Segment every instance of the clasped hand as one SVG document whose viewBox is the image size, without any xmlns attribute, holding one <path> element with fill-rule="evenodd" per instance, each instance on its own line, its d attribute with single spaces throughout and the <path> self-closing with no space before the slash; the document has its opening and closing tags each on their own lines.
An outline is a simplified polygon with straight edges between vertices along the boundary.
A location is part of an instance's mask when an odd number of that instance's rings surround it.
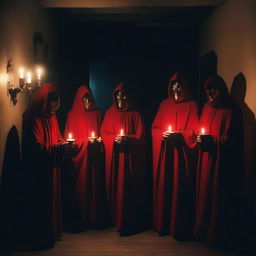
<svg viewBox="0 0 256 256">
<path fill-rule="evenodd" d="M 97 137 L 89 137 L 88 139 L 89 143 L 94 144 L 92 143 L 98 142 L 98 143 L 102 142 L 102 138 L 101 137 L 95 138 Z"/>
<path fill-rule="evenodd" d="M 128 138 L 127 136 L 122 136 L 119 135 L 115 138 L 115 142 L 119 144 L 122 144 L 127 142 Z"/>
</svg>

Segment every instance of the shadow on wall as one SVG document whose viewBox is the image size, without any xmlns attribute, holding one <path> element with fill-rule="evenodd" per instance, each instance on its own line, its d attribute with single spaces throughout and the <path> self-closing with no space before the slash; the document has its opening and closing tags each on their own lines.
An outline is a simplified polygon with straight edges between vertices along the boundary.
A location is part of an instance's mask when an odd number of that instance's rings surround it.
<svg viewBox="0 0 256 256">
<path fill-rule="evenodd" d="M 20 219 L 21 215 L 22 203 L 19 199 L 19 194 L 21 183 L 20 184 L 21 172 L 21 161 L 20 146 L 17 128 L 13 125 L 9 132 L 7 137 L 4 156 L 0 190 L 0 203 L 1 207 L 0 216 L 0 249 L 9 249 L 13 247 L 13 245 L 9 243 L 12 242 L 12 243 L 18 239 L 18 230 L 20 230 L 19 226 L 22 222 Z"/>
<path fill-rule="evenodd" d="M 246 79 L 243 73 L 239 73 L 234 77 L 231 89 L 230 94 L 234 101 L 240 106 L 242 113 L 243 117 L 244 135 L 244 168 L 245 200 L 245 207 L 249 213 L 253 213 L 253 205 L 255 190 L 254 188 L 256 184 L 255 179 L 255 172 L 256 162 L 255 158 L 256 146 L 256 123 L 255 116 L 253 112 L 247 105 L 244 100 L 246 95 Z"/>
</svg>

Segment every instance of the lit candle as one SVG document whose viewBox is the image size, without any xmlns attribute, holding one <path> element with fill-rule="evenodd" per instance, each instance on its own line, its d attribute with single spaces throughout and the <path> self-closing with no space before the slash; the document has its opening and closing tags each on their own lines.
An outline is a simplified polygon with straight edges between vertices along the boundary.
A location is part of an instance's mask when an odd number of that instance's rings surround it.
<svg viewBox="0 0 256 256">
<path fill-rule="evenodd" d="M 41 80 L 42 72 L 42 71 L 39 67 L 36 71 L 37 75 L 37 79 L 40 80 Z"/>
<path fill-rule="evenodd" d="M 25 77 L 25 73 L 24 68 L 20 68 L 19 72 L 20 76 L 19 75 L 20 79 L 24 79 Z"/>
<path fill-rule="evenodd" d="M 170 124 L 168 127 L 168 132 L 170 132 L 171 134 L 172 130 L 172 126 Z"/>
<path fill-rule="evenodd" d="M 25 84 L 25 73 L 23 68 L 20 68 L 19 73 L 19 78 L 20 76 L 19 81 L 19 85 L 22 90 L 23 91 Z"/>
<path fill-rule="evenodd" d="M 31 72 L 27 72 L 26 81 L 26 83 L 31 84 L 32 83 L 32 79 Z"/>
<path fill-rule="evenodd" d="M 201 134 L 204 135 L 205 135 L 205 129 L 203 127 L 201 130 Z"/>
<path fill-rule="evenodd" d="M 67 142 L 74 142 L 76 140 L 72 137 L 72 133 L 69 133 L 67 140 Z"/>
<path fill-rule="evenodd" d="M 124 130 L 122 128 L 120 131 L 120 136 L 124 136 Z"/>
<path fill-rule="evenodd" d="M 95 134 L 96 133 L 92 132 L 92 136 L 90 137 L 95 138 Z"/>
</svg>

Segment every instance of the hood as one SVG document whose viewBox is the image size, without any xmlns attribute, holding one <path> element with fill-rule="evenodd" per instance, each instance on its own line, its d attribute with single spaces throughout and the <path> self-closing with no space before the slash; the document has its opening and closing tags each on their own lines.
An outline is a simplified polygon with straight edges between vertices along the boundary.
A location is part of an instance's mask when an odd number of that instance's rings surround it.
<svg viewBox="0 0 256 256">
<path fill-rule="evenodd" d="M 46 111 L 48 103 L 48 95 L 52 92 L 58 92 L 56 85 L 53 83 L 45 83 L 37 90 L 32 99 L 26 112 L 28 115 L 33 116 L 42 116 L 47 115 Z"/>
<path fill-rule="evenodd" d="M 95 109 L 95 103 L 93 95 L 89 87 L 85 85 L 83 85 L 79 87 L 76 93 L 72 108 L 72 111 L 75 111 L 77 113 L 84 113 L 85 111 L 83 101 L 83 97 L 87 94 L 89 94 L 92 98 L 93 99 L 92 106 L 86 111 L 90 111 Z"/>
<path fill-rule="evenodd" d="M 120 111 L 127 111 L 130 107 L 130 96 L 127 90 L 127 87 L 126 89 L 124 83 L 120 82 L 116 87 L 113 92 L 113 106 Z M 123 91 L 127 94 L 128 100 L 127 98 L 127 103 L 125 108 L 121 109 L 118 108 L 115 96 L 116 95 L 118 91 Z"/>
<path fill-rule="evenodd" d="M 218 105 L 222 105 L 225 104 L 225 103 L 229 97 L 229 93 L 225 82 L 222 77 L 218 75 L 214 75 L 209 77 L 204 84 L 204 91 L 206 96 L 206 89 L 210 87 L 219 89 L 221 98 L 220 99 L 220 103 L 219 101 Z"/>
<path fill-rule="evenodd" d="M 191 99 L 191 97 L 189 89 L 188 82 L 184 75 L 182 73 L 176 72 L 171 77 L 168 86 L 168 97 L 173 99 L 175 103 L 176 102 L 179 102 L 186 101 L 190 99 Z M 182 94 L 180 99 L 179 101 L 175 101 L 174 97 L 172 93 L 172 85 L 173 81 L 178 81 L 182 84 L 183 88 Z"/>
</svg>

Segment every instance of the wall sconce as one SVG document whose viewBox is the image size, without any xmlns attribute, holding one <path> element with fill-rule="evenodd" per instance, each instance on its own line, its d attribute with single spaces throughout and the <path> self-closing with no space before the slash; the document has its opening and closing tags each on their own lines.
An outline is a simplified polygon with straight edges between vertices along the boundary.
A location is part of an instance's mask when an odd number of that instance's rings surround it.
<svg viewBox="0 0 256 256">
<path fill-rule="evenodd" d="M 6 70 L 8 77 L 7 86 L 8 94 L 9 94 L 11 98 L 10 98 L 13 105 L 16 105 L 17 101 L 17 97 L 18 93 L 28 93 L 30 97 L 34 91 L 38 89 L 41 85 L 42 79 L 42 69 L 37 67 L 36 74 L 35 86 L 33 86 L 32 79 L 32 74 L 31 72 L 27 72 L 25 77 L 25 72 L 24 68 L 20 68 L 19 73 L 18 86 L 15 86 L 15 79 L 13 65 L 13 61 L 14 60 L 10 59 L 7 64 L 7 70 Z"/>
</svg>

